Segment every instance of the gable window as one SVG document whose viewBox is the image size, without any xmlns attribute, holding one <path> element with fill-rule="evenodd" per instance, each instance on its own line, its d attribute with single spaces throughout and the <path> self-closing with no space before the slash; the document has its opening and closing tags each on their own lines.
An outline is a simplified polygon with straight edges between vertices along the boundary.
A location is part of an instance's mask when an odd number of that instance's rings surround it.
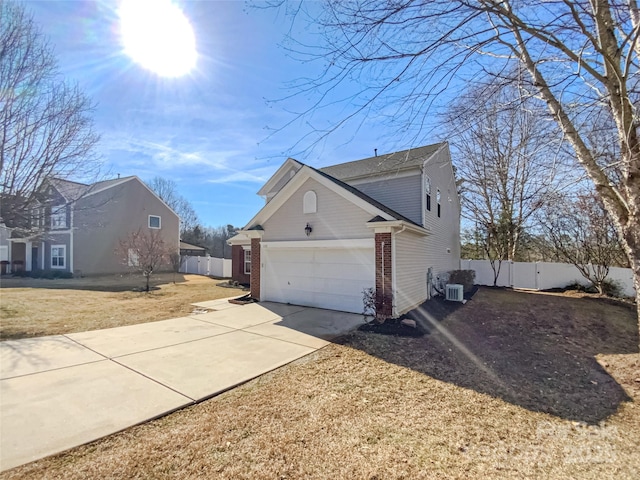
<svg viewBox="0 0 640 480">
<path fill-rule="evenodd" d="M 430 211 L 431 209 L 431 181 L 429 177 L 425 175 L 425 205 L 426 211 Z"/>
<path fill-rule="evenodd" d="M 251 250 L 244 250 L 244 273 L 246 274 L 250 274 L 251 272 Z"/>
<path fill-rule="evenodd" d="M 440 217 L 441 215 L 441 202 L 440 204 L 441 198 L 441 194 L 439 189 L 438 189 L 436 194 L 437 206 L 437 216 Z"/>
<path fill-rule="evenodd" d="M 51 229 L 60 229 L 67 228 L 67 220 L 66 209 L 64 205 L 60 206 L 56 206 L 52 207 L 51 214 Z"/>
<path fill-rule="evenodd" d="M 317 213 L 317 197 L 314 191 L 310 190 L 305 193 L 303 199 L 303 214 L 313 213 Z"/>
<path fill-rule="evenodd" d="M 66 245 L 51 245 L 51 268 L 66 268 Z"/>
<path fill-rule="evenodd" d="M 161 216 L 149 215 L 148 220 L 148 227 L 152 229 L 160 229 L 161 227 Z"/>
</svg>

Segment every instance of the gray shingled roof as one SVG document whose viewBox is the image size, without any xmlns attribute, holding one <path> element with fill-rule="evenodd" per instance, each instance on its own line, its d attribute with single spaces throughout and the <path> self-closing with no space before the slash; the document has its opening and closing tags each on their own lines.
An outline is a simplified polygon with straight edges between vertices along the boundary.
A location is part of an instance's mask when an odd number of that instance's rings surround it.
<svg viewBox="0 0 640 480">
<path fill-rule="evenodd" d="M 340 180 L 352 179 L 373 174 L 379 174 L 397 172 L 415 167 L 421 165 L 424 160 L 435 152 L 445 144 L 438 143 L 417 148 L 386 154 L 376 156 L 364 159 L 321 168 L 320 171 Z"/>
<path fill-rule="evenodd" d="M 81 197 L 85 194 L 90 187 L 89 185 L 58 178 L 50 178 L 49 183 L 68 201 L 74 201 Z"/>
</svg>

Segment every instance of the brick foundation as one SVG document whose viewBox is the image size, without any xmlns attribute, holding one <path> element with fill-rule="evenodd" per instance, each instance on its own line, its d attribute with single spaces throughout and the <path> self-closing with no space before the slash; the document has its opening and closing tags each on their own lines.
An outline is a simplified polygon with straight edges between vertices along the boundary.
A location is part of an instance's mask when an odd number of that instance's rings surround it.
<svg viewBox="0 0 640 480">
<path fill-rule="evenodd" d="M 251 264 L 250 287 L 251 297 L 257 300 L 260 300 L 260 266 L 261 262 L 260 255 L 260 246 L 261 240 L 258 238 L 251 238 Z"/>
<path fill-rule="evenodd" d="M 382 319 L 391 317 L 393 313 L 392 269 L 392 237 L 391 233 L 375 233 L 375 255 L 376 277 L 375 281 L 376 295 L 375 302 L 377 319 Z"/>
</svg>

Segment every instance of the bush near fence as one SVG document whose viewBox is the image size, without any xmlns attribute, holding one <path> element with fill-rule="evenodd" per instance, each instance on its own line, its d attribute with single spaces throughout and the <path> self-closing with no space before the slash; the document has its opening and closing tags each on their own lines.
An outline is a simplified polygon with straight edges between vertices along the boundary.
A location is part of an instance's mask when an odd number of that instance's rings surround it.
<svg viewBox="0 0 640 480">
<path fill-rule="evenodd" d="M 574 265 L 562 263 L 540 262 L 519 262 L 503 261 L 497 283 L 498 286 L 543 290 L 555 288 L 563 288 L 568 285 L 577 283 L 588 287 L 589 281 L 585 279 Z M 494 273 L 488 260 L 461 260 L 460 268 L 474 270 L 476 274 L 475 284 L 493 286 Z M 635 297 L 635 290 L 633 286 L 633 274 L 630 268 L 611 267 L 607 278 L 620 285 L 620 293 L 626 297 Z"/>
</svg>

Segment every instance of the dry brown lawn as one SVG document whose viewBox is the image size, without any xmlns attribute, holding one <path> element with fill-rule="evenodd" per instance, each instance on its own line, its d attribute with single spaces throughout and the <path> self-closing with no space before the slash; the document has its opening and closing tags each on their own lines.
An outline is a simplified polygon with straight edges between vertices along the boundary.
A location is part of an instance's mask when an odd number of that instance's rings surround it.
<svg viewBox="0 0 640 480">
<path fill-rule="evenodd" d="M 79 448 L 3 473 L 0 478 L 84 479 L 88 478 L 189 479 L 322 479 L 523 478 L 638 479 L 640 471 L 640 356 L 633 309 L 597 301 L 525 294 L 501 290 L 481 289 L 468 304 L 449 313 L 423 338 L 402 338 L 359 332 L 287 366 L 205 402 Z"/>
<path fill-rule="evenodd" d="M 139 276 L 111 276 L 87 278 L 54 280 L 21 278 L 2 278 L 0 292 L 0 340 L 70 333 L 149 322 L 183 316 L 194 310 L 190 303 L 240 295 L 243 291 L 216 286 L 223 281 L 199 275 L 175 275 L 175 285 L 173 274 L 159 274 L 152 277 L 154 288 L 148 293 L 133 290 L 144 287 L 144 279 Z"/>
</svg>

